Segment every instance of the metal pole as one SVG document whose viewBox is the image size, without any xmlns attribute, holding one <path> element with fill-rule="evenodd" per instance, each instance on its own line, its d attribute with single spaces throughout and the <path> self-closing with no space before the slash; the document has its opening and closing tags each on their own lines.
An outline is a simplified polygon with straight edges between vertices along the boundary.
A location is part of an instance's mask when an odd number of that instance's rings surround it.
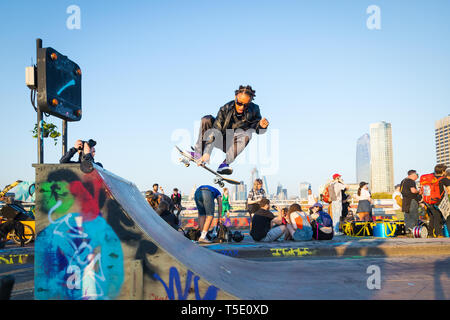
<svg viewBox="0 0 450 320">
<path fill-rule="evenodd" d="M 37 103 L 37 132 L 38 138 L 37 136 L 38 144 L 38 164 L 43 164 L 44 160 L 43 136 L 43 114 L 40 110 L 39 104 Z M 37 38 L 39 39 L 36 39 L 36 48 L 37 64 L 39 64 L 39 51 L 42 47 L 42 39 Z M 39 82 L 37 88 L 37 92 L 39 89 Z"/>
<path fill-rule="evenodd" d="M 67 151 L 67 131 L 68 127 L 67 124 L 67 120 L 64 119 L 62 125 L 62 156 L 63 154 L 64 156 Z"/>
</svg>

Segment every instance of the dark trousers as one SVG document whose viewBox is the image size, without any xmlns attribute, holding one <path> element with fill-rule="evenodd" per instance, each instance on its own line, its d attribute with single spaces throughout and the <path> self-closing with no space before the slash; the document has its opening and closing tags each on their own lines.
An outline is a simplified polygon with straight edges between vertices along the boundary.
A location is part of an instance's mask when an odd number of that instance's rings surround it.
<svg viewBox="0 0 450 320">
<path fill-rule="evenodd" d="M 428 205 L 427 203 L 427 211 L 430 217 L 429 229 L 429 233 L 434 236 L 436 237 L 442 235 L 443 221 L 443 217 L 441 213 L 438 208 L 437 208 L 433 205 Z M 448 225 L 448 220 L 447 222 L 447 227 Z"/>
<path fill-rule="evenodd" d="M 411 202 L 408 212 L 404 212 L 405 226 L 405 227 L 406 232 L 409 228 L 410 232 L 416 226 L 418 226 L 419 215 L 418 208 L 418 203 L 414 198 Z"/>
<path fill-rule="evenodd" d="M 215 119 L 212 115 L 202 117 L 198 137 L 194 150 L 200 154 L 206 153 L 211 154 L 213 148 L 217 148 L 226 153 L 226 163 L 231 164 L 242 151 L 243 151 L 250 141 L 252 137 L 252 133 L 239 130 L 228 129 L 228 130 L 224 137 L 220 131 L 214 132 L 214 141 L 205 141 L 211 132 L 211 130 L 214 130 L 213 126 Z M 207 143 L 211 142 L 207 148 Z"/>
</svg>

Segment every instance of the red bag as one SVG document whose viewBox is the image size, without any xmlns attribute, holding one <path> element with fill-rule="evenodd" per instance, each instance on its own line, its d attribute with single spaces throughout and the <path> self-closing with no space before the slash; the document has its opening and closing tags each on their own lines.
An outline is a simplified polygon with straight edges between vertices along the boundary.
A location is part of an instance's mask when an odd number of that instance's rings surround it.
<svg viewBox="0 0 450 320">
<path fill-rule="evenodd" d="M 444 178 L 444 176 L 438 177 L 437 177 L 432 173 L 430 174 L 426 174 L 421 176 L 420 178 L 420 182 L 423 200 L 425 203 L 430 204 L 435 204 L 439 202 L 442 196 L 440 193 L 439 185 L 439 181 Z"/>
<path fill-rule="evenodd" d="M 330 184 L 327 184 L 324 189 L 324 191 L 322 195 L 322 200 L 327 203 L 331 203 L 332 202 L 330 196 L 329 190 Z"/>
</svg>

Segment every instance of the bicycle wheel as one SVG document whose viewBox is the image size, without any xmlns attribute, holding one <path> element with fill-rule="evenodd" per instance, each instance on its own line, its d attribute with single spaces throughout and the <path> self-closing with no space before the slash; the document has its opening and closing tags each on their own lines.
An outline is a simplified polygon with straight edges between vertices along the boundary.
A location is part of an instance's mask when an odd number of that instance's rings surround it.
<svg viewBox="0 0 450 320">
<path fill-rule="evenodd" d="M 28 225 L 24 225 L 24 234 L 25 242 L 23 243 L 27 244 L 31 242 L 34 238 L 35 235 L 33 229 Z M 21 244 L 20 239 L 15 233 L 16 232 L 12 232 L 12 238 L 15 243 L 19 245 Z"/>
</svg>

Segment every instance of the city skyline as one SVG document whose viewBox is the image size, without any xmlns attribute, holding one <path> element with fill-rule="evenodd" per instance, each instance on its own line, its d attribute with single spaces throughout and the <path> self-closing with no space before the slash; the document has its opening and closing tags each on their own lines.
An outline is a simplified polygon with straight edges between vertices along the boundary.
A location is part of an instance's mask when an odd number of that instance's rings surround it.
<svg viewBox="0 0 450 320">
<path fill-rule="evenodd" d="M 266 177 L 268 189 L 274 194 L 279 180 L 290 195 L 298 194 L 298 184 L 302 181 L 311 182 L 313 193 L 337 172 L 348 182 L 355 182 L 355 142 L 371 123 L 384 120 L 392 124 L 395 182 L 399 184 L 411 167 L 420 172 L 431 172 L 436 164 L 435 121 L 449 114 L 450 42 L 440 40 L 450 38 L 450 30 L 446 27 L 450 3 L 446 1 L 417 1 L 412 7 L 401 1 L 381 2 L 382 29 L 367 29 L 367 4 L 358 2 L 322 1 L 306 2 L 296 1 L 266 2 L 262 5 L 243 1 L 236 11 L 236 3 L 225 1 L 187 3 L 183 1 L 119 3 L 109 6 L 92 1 L 80 0 L 81 26 L 74 30 L 66 28 L 67 4 L 59 2 L 49 5 L 28 1 L 26 11 L 22 2 L 0 2 L 0 20 L 4 30 L 0 38 L 5 47 L 15 49 L 0 52 L 3 76 L 0 87 L 4 117 L 0 118 L 3 156 L 0 160 L 0 187 L 17 180 L 35 181 L 36 141 L 31 135 L 37 116 L 30 102 L 30 91 L 25 84 L 24 68 L 36 62 L 36 38 L 43 39 L 43 47 L 52 47 L 78 64 L 82 71 L 82 120 L 68 124 L 68 147 L 72 147 L 77 139 L 97 140 L 96 159 L 108 170 L 136 184 L 140 190 L 149 190 L 156 181 L 167 190 L 177 187 L 188 194 L 194 185 L 213 184 L 213 179 L 209 173 L 193 166 L 187 168 L 178 162 L 174 145 L 190 150 L 198 136 L 197 125 L 205 114 L 216 116 L 220 107 L 232 100 L 239 85 L 251 85 L 256 91 L 255 102 L 270 123 L 266 134 L 253 136 L 245 151 L 231 165 L 234 173 L 230 178 L 248 183 L 252 168 L 257 167 L 260 175 Z M 60 138 L 55 146 L 52 139 L 45 139 L 44 163 L 57 163 L 62 155 Z M 225 158 L 221 150 L 213 150 L 211 168 L 216 169 Z M 45 116 L 44 121 L 56 124 L 61 132 L 61 120 Z M 241 36 L 243 31 L 251 37 L 250 50 L 238 50 L 249 45 L 248 37 Z M 42 15 L 54 18 L 42 20 Z"/>
</svg>

